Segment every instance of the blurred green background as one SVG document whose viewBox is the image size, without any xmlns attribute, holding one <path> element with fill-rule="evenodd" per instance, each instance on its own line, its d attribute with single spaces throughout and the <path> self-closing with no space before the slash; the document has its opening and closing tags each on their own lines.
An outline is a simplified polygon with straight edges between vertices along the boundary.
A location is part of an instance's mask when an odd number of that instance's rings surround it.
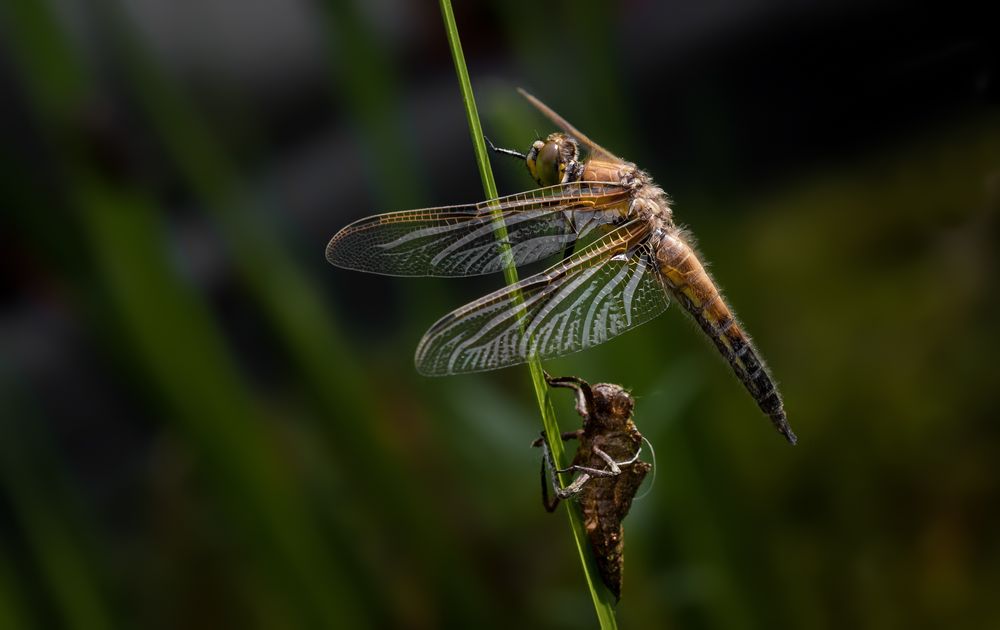
<svg viewBox="0 0 1000 630">
<path fill-rule="evenodd" d="M 326 240 L 345 223 L 373 212 L 479 200 L 482 192 L 436 2 L 5 0 L 0 6 L 0 251 L 3 289 L 0 366 L 0 628 L 590 627 L 596 624 L 566 520 L 540 508 L 537 452 L 528 446 L 541 427 L 527 368 L 429 381 L 415 374 L 411 356 L 422 333 L 439 315 L 502 284 L 500 276 L 457 280 L 383 278 L 334 269 L 322 259 Z M 1000 200 L 1000 73 L 994 15 L 954 1 L 904 9 L 890 3 L 628 3 L 600 5 L 495 1 L 455 6 L 485 131 L 498 144 L 522 150 L 551 127 L 515 95 L 514 86 L 528 88 L 598 141 L 649 170 L 665 188 L 780 383 L 799 446 L 791 448 L 776 434 L 711 347 L 678 310 L 592 351 L 545 364 L 550 372 L 624 384 L 637 396 L 637 424 L 657 449 L 656 483 L 627 519 L 625 585 L 617 616 L 624 627 L 729 628 L 1000 628 L 1000 526 L 997 255 Z M 522 165 L 493 159 L 502 194 L 532 187 Z M 554 398 L 564 430 L 579 423 L 564 391 Z"/>
</svg>

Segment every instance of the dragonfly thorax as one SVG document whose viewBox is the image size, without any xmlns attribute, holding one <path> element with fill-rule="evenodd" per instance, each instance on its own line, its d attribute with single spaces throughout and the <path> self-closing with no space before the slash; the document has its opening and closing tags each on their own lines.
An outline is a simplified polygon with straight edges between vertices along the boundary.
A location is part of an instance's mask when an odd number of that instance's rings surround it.
<svg viewBox="0 0 1000 630">
<path fill-rule="evenodd" d="M 579 149 L 576 140 L 563 133 L 552 133 L 544 141 L 536 140 L 525 157 L 526 165 L 533 179 L 542 187 L 581 180 L 582 166 L 579 161 Z"/>
</svg>

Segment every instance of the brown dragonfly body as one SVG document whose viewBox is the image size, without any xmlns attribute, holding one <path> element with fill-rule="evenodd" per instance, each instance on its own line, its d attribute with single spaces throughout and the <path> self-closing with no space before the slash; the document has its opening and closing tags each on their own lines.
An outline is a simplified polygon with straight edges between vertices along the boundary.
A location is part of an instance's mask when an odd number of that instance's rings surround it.
<svg viewBox="0 0 1000 630">
<path fill-rule="evenodd" d="M 546 375 L 549 386 L 573 388 L 577 393 L 576 409 L 583 419 L 583 427 L 577 431 L 564 433 L 561 438 L 580 440 L 571 468 L 557 471 L 544 436 L 533 444 L 545 448 L 542 484 L 544 506 L 551 513 L 561 500 L 575 498 L 580 506 L 586 531 L 603 581 L 617 599 L 621 596 L 623 565 L 624 535 L 622 523 L 639 488 L 652 466 L 638 459 L 643 438 L 632 419 L 634 401 L 629 393 L 617 384 L 600 383 L 591 387 L 587 382 L 575 377 L 552 378 Z M 579 474 L 566 488 L 560 486 L 555 472 L 574 472 Z M 548 481 L 544 474 L 546 467 L 550 474 Z M 549 495 L 550 484 L 555 497 Z"/>
<path fill-rule="evenodd" d="M 531 174 L 543 188 L 476 204 L 387 213 L 363 219 L 344 228 L 327 244 L 327 259 L 337 266 L 390 275 L 431 276 L 460 276 L 496 272 L 508 263 L 520 266 L 582 244 L 576 252 L 550 268 L 476 300 L 443 317 L 428 330 L 415 352 L 417 369 L 426 375 L 443 375 L 494 369 L 527 361 L 530 356 L 545 358 L 564 355 L 597 345 L 662 313 L 673 296 L 710 338 L 765 414 L 790 442 L 797 440 L 788 425 L 782 401 L 768 370 L 697 255 L 683 229 L 675 224 L 667 195 L 643 170 L 601 147 L 531 95 L 521 92 L 531 103 L 564 131 L 535 142 L 527 154 L 498 150 L 524 159 Z M 508 235 L 502 242 L 494 235 L 503 227 Z M 579 158 L 581 145 L 588 153 L 585 161 Z"/>
</svg>

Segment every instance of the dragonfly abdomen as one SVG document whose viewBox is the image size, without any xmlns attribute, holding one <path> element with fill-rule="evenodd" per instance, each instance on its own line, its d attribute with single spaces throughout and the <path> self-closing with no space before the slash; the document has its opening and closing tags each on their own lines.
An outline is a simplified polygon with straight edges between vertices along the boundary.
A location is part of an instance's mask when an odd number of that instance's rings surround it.
<svg viewBox="0 0 1000 630">
<path fill-rule="evenodd" d="M 736 320 L 717 287 L 692 248 L 677 234 L 668 234 L 661 237 L 657 251 L 657 260 L 661 276 L 676 299 L 694 319 L 727 361 L 735 374 L 777 429 L 794 445 L 796 438 L 788 424 L 781 397 L 768 370 L 749 337 Z"/>
<path fill-rule="evenodd" d="M 583 517 L 584 526 L 588 534 L 603 581 L 616 598 L 620 600 L 622 580 L 624 540 L 622 522 L 629 511 L 634 497 L 652 466 L 641 460 L 622 466 L 619 476 L 592 478 L 578 498 Z M 626 461 L 635 455 L 640 447 L 642 438 L 630 420 L 629 431 L 601 441 L 600 446 L 616 461 Z M 606 465 L 605 461 L 594 453 L 592 448 L 580 448 L 573 463 L 603 470 Z"/>
</svg>

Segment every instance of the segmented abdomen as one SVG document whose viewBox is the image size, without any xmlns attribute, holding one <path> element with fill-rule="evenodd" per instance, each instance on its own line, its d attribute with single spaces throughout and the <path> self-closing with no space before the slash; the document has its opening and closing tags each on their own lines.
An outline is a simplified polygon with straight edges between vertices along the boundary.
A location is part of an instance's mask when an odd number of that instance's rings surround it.
<svg viewBox="0 0 1000 630">
<path fill-rule="evenodd" d="M 639 460 L 621 467 L 621 474 L 611 477 L 592 477 L 578 497 L 584 524 L 603 582 L 618 600 L 621 596 L 624 542 L 622 522 L 629 512 L 633 500 L 644 479 L 653 466 L 649 463 Z M 631 430 L 626 433 L 604 437 L 599 444 L 611 458 L 619 462 L 627 461 L 635 455 L 640 447 L 642 436 L 630 421 Z M 582 440 L 573 464 L 605 470 L 607 463 L 595 453 L 589 442 L 585 446 Z"/>
<path fill-rule="evenodd" d="M 777 429 L 794 445 L 796 438 L 788 424 L 781 397 L 770 374 L 748 336 L 741 327 L 693 249 L 677 233 L 668 233 L 659 239 L 656 255 L 661 276 L 672 293 L 710 338 L 764 413 L 768 415 Z"/>
</svg>

